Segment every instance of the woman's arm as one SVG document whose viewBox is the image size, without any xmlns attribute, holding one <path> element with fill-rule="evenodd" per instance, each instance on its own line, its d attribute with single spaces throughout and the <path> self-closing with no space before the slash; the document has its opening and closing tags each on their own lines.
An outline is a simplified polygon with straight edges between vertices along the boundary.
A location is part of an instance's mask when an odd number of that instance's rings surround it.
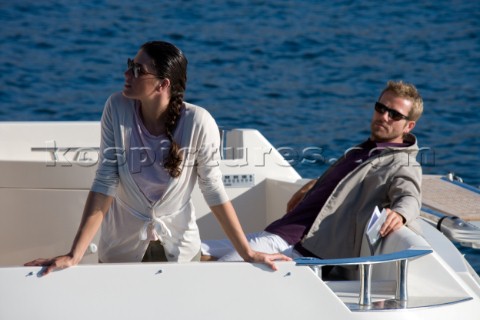
<svg viewBox="0 0 480 320">
<path fill-rule="evenodd" d="M 203 115 L 201 128 L 198 134 L 200 135 L 199 141 L 196 147 L 199 151 L 196 158 L 198 181 L 201 190 L 206 201 L 236 250 L 245 261 L 263 263 L 276 270 L 274 260 L 292 260 L 281 254 L 266 254 L 252 250 L 245 235 L 232 204 L 229 200 L 222 181 L 222 173 L 219 166 L 221 160 L 219 151 L 220 145 L 220 138 L 218 128 L 212 116 L 206 112 Z"/>
<path fill-rule="evenodd" d="M 83 257 L 85 252 L 99 228 L 103 219 L 109 208 L 112 202 L 113 197 L 94 192 L 90 192 L 87 197 L 81 222 L 71 248 L 70 252 L 64 255 L 48 259 L 40 258 L 26 263 L 25 266 L 42 266 L 46 267 L 43 271 L 42 275 L 45 275 L 56 269 L 63 269 L 78 264 Z"/>
<path fill-rule="evenodd" d="M 228 202 L 218 205 L 210 207 L 213 213 L 219 222 L 228 238 L 229 238 L 236 250 L 245 261 L 250 262 L 257 262 L 266 264 L 274 270 L 277 270 L 274 261 L 277 260 L 290 261 L 290 258 L 282 254 L 266 254 L 252 250 L 244 233 L 235 211 L 231 202 L 229 200 Z"/>
</svg>

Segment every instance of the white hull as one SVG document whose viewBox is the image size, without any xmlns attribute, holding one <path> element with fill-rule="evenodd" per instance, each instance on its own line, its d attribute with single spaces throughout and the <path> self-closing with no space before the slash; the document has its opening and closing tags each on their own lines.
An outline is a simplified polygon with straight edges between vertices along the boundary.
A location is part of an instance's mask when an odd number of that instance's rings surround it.
<svg viewBox="0 0 480 320">
<path fill-rule="evenodd" d="M 477 319 L 480 308 L 480 279 L 450 241 L 428 223 L 422 221 L 423 238 L 405 228 L 387 238 L 376 254 L 383 254 L 409 249 L 430 249 L 434 252 L 409 263 L 407 283 L 409 300 L 391 310 L 388 302 L 394 300 L 398 281 L 395 262 L 374 266 L 371 285 L 372 303 L 369 307 L 359 305 L 360 281 L 321 281 L 309 267 L 296 266 L 294 262 L 278 263 L 279 272 L 271 272 L 263 266 L 244 263 L 97 264 L 95 249 L 96 237 L 92 246 L 93 252 L 86 255 L 82 265 L 54 273 L 46 277 L 36 277 L 40 268 L 19 266 L 32 258 L 54 256 L 68 251 L 80 219 L 84 202 L 93 178 L 99 140 L 99 123 L 0 123 L 0 205 L 0 319 L 83 319 L 87 318 L 123 319 L 159 317 L 169 319 L 258 319 L 263 318 L 286 319 L 305 317 L 333 319 L 426 319 Z M 305 182 L 256 130 L 235 130 L 225 134 L 226 154 L 221 166 L 228 191 L 246 232 L 258 231 L 284 214 L 287 200 Z M 201 234 L 204 239 L 224 238 L 223 233 L 196 188 L 193 196 Z"/>
<path fill-rule="evenodd" d="M 103 265 L 81 266 L 54 273 L 44 278 L 28 275 L 32 268 L 15 268 L 2 270 L 0 279 L 2 284 L 0 291 L 2 296 L 0 314 L 1 319 L 148 319 L 156 317 L 164 319 L 293 319 L 312 318 L 337 319 L 478 319 L 478 300 L 432 307 L 398 310 L 368 311 L 351 311 L 341 300 L 356 302 L 355 293 L 345 290 L 342 299 L 333 294 L 328 283 L 319 280 L 308 267 L 297 267 L 292 263 L 279 263 L 279 272 L 268 271 L 264 267 L 242 263 L 190 263 L 184 264 Z M 438 287 L 424 288 L 432 297 Z M 459 293 L 444 287 L 442 295 Z M 389 298 L 393 296 L 382 292 L 374 297 Z M 387 283 L 381 291 L 389 291 L 391 285 Z"/>
</svg>

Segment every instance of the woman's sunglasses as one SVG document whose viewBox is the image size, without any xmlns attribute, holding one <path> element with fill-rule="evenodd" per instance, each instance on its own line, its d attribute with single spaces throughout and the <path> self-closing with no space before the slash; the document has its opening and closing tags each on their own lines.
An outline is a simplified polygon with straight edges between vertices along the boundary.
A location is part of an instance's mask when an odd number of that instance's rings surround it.
<svg viewBox="0 0 480 320">
<path fill-rule="evenodd" d="M 138 77 L 143 75 L 150 74 L 156 76 L 156 74 L 148 72 L 144 70 L 141 64 L 135 63 L 132 59 L 128 58 L 127 62 L 127 66 L 128 70 L 132 70 L 134 77 L 134 78 L 138 78 Z"/>
<path fill-rule="evenodd" d="M 395 121 L 398 121 L 403 119 L 408 120 L 410 119 L 406 116 L 395 110 L 390 108 L 379 102 L 376 102 L 375 105 L 375 111 L 376 111 L 381 114 L 383 114 L 386 112 L 388 112 L 389 117 Z"/>
</svg>

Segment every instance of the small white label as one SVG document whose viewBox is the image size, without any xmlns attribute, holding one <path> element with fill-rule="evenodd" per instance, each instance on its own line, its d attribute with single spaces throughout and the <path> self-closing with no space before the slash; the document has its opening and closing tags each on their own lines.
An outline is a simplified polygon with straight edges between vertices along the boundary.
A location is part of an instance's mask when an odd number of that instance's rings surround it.
<svg viewBox="0 0 480 320">
<path fill-rule="evenodd" d="M 255 184 L 254 174 L 234 174 L 232 175 L 224 175 L 223 178 L 223 182 L 226 188 L 227 187 L 253 187 Z"/>
</svg>

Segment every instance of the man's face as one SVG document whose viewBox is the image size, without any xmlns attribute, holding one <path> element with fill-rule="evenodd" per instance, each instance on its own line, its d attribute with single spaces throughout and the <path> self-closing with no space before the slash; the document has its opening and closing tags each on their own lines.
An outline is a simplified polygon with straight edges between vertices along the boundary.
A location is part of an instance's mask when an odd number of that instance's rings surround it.
<svg viewBox="0 0 480 320">
<path fill-rule="evenodd" d="M 381 97 L 379 101 L 381 107 L 374 111 L 371 123 L 371 140 L 378 142 L 388 142 L 403 143 L 403 135 L 411 131 L 415 125 L 415 121 L 413 121 L 399 117 L 401 114 L 407 118 L 412 107 L 413 102 L 405 98 L 399 97 L 395 95 L 391 92 L 387 90 Z"/>
</svg>

